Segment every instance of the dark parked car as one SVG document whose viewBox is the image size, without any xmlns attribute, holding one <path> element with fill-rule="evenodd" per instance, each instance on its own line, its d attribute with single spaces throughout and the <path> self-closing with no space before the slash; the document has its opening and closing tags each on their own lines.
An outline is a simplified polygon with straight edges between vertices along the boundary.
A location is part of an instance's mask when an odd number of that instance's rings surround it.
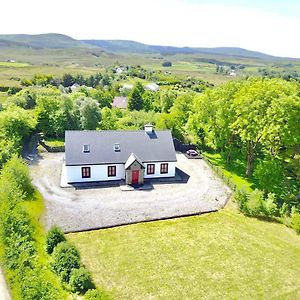
<svg viewBox="0 0 300 300">
<path fill-rule="evenodd" d="M 190 156 L 198 156 L 198 152 L 195 150 L 191 150 L 193 149 L 186 151 L 186 154 Z"/>
</svg>

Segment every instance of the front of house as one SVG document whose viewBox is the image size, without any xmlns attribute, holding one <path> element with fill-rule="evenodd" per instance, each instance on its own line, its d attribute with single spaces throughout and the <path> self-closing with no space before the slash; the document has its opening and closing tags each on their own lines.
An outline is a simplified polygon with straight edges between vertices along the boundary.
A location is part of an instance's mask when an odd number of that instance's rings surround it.
<svg viewBox="0 0 300 300">
<path fill-rule="evenodd" d="M 67 181 L 69 183 L 91 182 L 117 180 L 125 180 L 127 184 L 143 184 L 144 179 L 171 177 L 175 176 L 176 155 L 173 143 L 171 132 L 167 130 L 155 131 L 151 125 L 146 125 L 144 130 L 128 131 L 114 130 L 92 131 L 65 131 L 65 165 Z"/>
</svg>

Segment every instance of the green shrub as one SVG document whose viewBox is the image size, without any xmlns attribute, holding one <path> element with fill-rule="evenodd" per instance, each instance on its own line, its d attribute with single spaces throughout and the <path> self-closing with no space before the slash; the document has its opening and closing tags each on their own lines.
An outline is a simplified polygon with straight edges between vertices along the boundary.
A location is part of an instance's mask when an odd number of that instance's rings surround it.
<svg viewBox="0 0 300 300">
<path fill-rule="evenodd" d="M 104 292 L 97 289 L 92 289 L 88 291 L 87 291 L 84 297 L 85 300 L 110 300 L 111 298 Z"/>
<path fill-rule="evenodd" d="M 60 243 L 66 241 L 64 234 L 61 229 L 55 226 L 56 227 L 52 227 L 48 232 L 46 236 L 46 250 L 48 254 L 52 254 L 53 251 L 56 246 Z"/>
<path fill-rule="evenodd" d="M 248 195 L 247 208 L 248 212 L 250 216 L 259 217 L 265 216 L 264 204 L 263 203 L 264 201 L 264 197 L 263 192 L 257 189 L 256 189 Z"/>
<path fill-rule="evenodd" d="M 16 183 L 20 188 L 20 189 L 24 194 L 26 198 L 30 197 L 34 194 L 34 189 L 31 183 L 31 181 L 28 168 L 23 160 L 15 155 L 5 164 L 1 173 L 3 177 L 5 177 L 10 180 L 16 182 Z"/>
<path fill-rule="evenodd" d="M 267 196 L 267 197 L 264 202 L 264 210 L 267 217 L 272 217 L 277 216 L 279 212 L 277 206 L 276 202 L 275 195 L 274 193 L 269 193 Z"/>
<path fill-rule="evenodd" d="M 28 215 L 24 211 L 17 207 L 12 210 L 6 211 L 2 211 L 1 216 L 1 237 L 3 244 L 5 247 L 4 258 L 6 267 L 11 269 L 22 268 L 31 266 L 32 258 L 36 252 L 34 239 L 33 237 L 34 229 L 31 223 Z"/>
<path fill-rule="evenodd" d="M 71 287 L 73 292 L 77 292 L 81 294 L 87 293 L 86 292 L 90 289 L 91 289 L 95 288 L 94 284 L 92 281 L 91 275 L 85 268 L 81 267 L 81 268 L 72 270 L 70 275 L 70 279 L 69 283 Z"/>
<path fill-rule="evenodd" d="M 248 198 L 248 194 L 243 190 L 239 190 L 235 193 L 234 198 L 234 200 L 237 202 L 239 210 L 246 214 L 248 214 L 247 205 Z"/>
<path fill-rule="evenodd" d="M 34 270 L 29 270 L 22 276 L 23 280 L 22 280 L 20 285 L 21 289 L 21 300 L 50 300 L 61 299 L 58 297 L 58 293 L 55 287 L 49 283 L 45 275 L 41 269 L 38 268 Z"/>
<path fill-rule="evenodd" d="M 67 242 L 63 242 L 56 246 L 55 248 L 52 255 L 52 260 L 51 265 L 53 270 L 63 281 L 68 282 L 69 282 L 71 270 L 74 269 L 78 269 L 80 266 L 80 256 L 78 251 L 75 247 L 75 246 Z"/>
<path fill-rule="evenodd" d="M 300 213 L 293 207 L 291 215 L 291 224 L 292 228 L 294 228 L 299 235 L 300 233 Z"/>
</svg>

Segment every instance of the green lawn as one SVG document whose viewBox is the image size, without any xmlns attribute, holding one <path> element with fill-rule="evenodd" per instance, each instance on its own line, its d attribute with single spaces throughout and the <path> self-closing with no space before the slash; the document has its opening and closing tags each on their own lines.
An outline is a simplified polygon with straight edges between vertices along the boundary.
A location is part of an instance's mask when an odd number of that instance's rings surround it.
<svg viewBox="0 0 300 300">
<path fill-rule="evenodd" d="M 255 189 L 255 182 L 253 178 L 250 180 L 251 179 L 245 177 L 246 166 L 244 161 L 241 159 L 235 158 L 233 162 L 229 164 L 226 164 L 226 160 L 218 153 L 214 153 L 204 152 L 203 155 L 215 166 L 222 172 L 223 176 L 229 180 L 236 185 L 238 189 L 242 189 L 246 191 L 251 192 L 254 187 Z"/>
<path fill-rule="evenodd" d="M 234 211 L 226 209 L 217 213 L 213 213 L 200 216 L 146 223 L 88 232 L 68 234 L 68 239 L 75 243 L 80 251 L 83 262 L 92 273 L 96 284 L 110 292 L 115 299 L 300 299 L 300 237 L 294 232 L 283 225 L 265 222 L 243 216 Z"/>
<path fill-rule="evenodd" d="M 48 146 L 53 147 L 63 147 L 64 145 L 64 138 L 52 138 L 46 137 L 44 140 L 44 141 Z"/>
</svg>

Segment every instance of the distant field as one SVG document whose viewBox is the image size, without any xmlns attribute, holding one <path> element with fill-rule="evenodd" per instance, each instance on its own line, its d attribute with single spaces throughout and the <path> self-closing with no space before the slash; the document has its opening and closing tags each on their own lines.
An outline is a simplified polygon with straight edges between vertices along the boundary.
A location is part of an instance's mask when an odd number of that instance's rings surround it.
<svg viewBox="0 0 300 300">
<path fill-rule="evenodd" d="M 77 74 L 89 75 L 94 74 L 103 70 L 103 68 L 97 67 L 88 67 L 90 68 L 80 66 L 70 65 L 55 66 L 47 65 L 36 65 L 32 66 L 28 65 L 23 67 L 18 68 L 10 67 L 3 67 L 2 68 L 0 64 L 0 85 L 7 86 L 20 86 L 20 81 L 16 80 L 16 78 L 22 79 L 26 78 L 29 79 L 33 78 L 34 75 L 39 74 L 50 74 L 56 76 L 61 76 L 66 73 Z"/>
<path fill-rule="evenodd" d="M 300 299 L 300 239 L 295 232 L 280 224 L 265 222 L 243 216 L 234 211 L 227 209 L 217 213 L 185 218 L 139 224 L 95 231 L 72 234 L 68 234 L 68 239 L 76 244 L 80 251 L 83 262 L 91 272 L 97 285 L 106 289 L 117 299 L 296 299 Z"/>
<path fill-rule="evenodd" d="M 11 62 L 1 62 L 0 60 L 0 68 L 3 67 L 18 68 L 26 67 L 30 65 L 27 63 Z"/>
<path fill-rule="evenodd" d="M 99 48 L 76 48 L 54 49 L 29 49 L 11 47 L 11 48 L 0 48 L 0 85 L 13 86 L 19 85 L 19 82 L 10 78 L 30 78 L 38 73 L 51 74 L 59 76 L 67 72 L 75 74 L 78 73 L 89 75 L 100 71 L 107 67 L 118 64 L 135 65 L 140 65 L 145 68 L 155 70 L 167 71 L 182 77 L 192 76 L 216 84 L 220 84 L 227 81 L 246 77 L 247 76 L 254 76 L 259 74 L 258 69 L 265 68 L 271 71 L 296 71 L 300 72 L 300 61 L 296 60 L 278 61 L 271 61 L 253 58 L 220 55 L 196 54 L 184 54 L 164 55 L 157 53 L 146 53 L 142 54 L 132 53 L 113 53 L 105 52 Z M 238 66 L 243 65 L 244 69 L 238 69 L 236 77 L 232 77 L 227 74 L 216 73 L 216 64 L 227 66 L 227 68 L 232 65 Z M 162 67 L 163 61 L 171 61 L 173 65 L 170 67 Z M 8 62 L 8 60 L 15 60 L 15 63 Z"/>
</svg>

